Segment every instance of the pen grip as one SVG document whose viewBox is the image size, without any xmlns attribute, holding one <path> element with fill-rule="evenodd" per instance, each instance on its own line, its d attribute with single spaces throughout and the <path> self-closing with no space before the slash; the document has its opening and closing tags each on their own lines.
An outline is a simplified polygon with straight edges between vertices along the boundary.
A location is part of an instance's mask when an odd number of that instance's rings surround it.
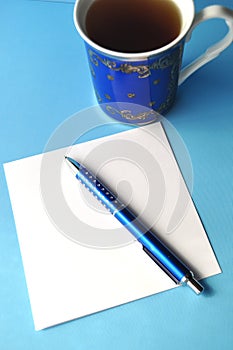
<svg viewBox="0 0 233 350">
<path fill-rule="evenodd" d="M 102 182 L 92 173 L 83 166 L 82 166 L 77 174 L 76 173 L 76 178 L 86 187 L 88 191 L 92 193 L 94 197 L 96 197 L 103 206 L 112 214 L 113 214 L 117 211 L 123 208 L 124 206 L 110 190 L 104 186 Z"/>
</svg>

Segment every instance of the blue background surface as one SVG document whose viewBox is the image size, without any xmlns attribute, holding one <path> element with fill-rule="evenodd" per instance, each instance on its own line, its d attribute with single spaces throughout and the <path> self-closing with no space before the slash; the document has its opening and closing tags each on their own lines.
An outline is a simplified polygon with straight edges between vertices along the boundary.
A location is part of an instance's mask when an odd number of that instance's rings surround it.
<svg viewBox="0 0 233 350">
<path fill-rule="evenodd" d="M 0 0 L 0 164 L 0 344 L 0 350 L 75 349 L 177 349 L 186 347 L 191 350 L 197 349 L 232 349 L 233 337 L 233 196 L 233 44 L 219 57 L 197 72 L 179 88 L 176 104 L 167 117 L 182 137 L 191 156 L 194 174 L 194 185 L 193 198 L 224 273 L 206 280 L 207 292 L 200 297 L 195 297 L 186 287 L 166 292 L 38 332 L 34 331 L 28 295 L 11 207 L 2 164 L 14 160 L 42 152 L 51 134 L 60 123 L 76 112 L 96 104 L 93 92 L 83 43 L 75 30 L 72 19 L 73 5 L 72 1 L 62 2 Z M 207 44 L 222 36 L 225 32 L 225 27 L 221 21 L 214 20 L 201 25 L 194 33 L 191 44 L 186 45 L 184 63 L 202 52 Z M 195 0 L 197 10 L 216 2 L 211 0 Z M 233 8 L 233 0 L 218 0 L 221 4 Z"/>
</svg>

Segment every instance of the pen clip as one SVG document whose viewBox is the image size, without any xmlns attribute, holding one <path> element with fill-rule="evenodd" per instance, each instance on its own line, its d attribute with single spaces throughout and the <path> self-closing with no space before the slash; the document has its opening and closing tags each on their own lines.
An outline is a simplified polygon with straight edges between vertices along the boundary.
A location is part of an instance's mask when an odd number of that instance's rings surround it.
<svg viewBox="0 0 233 350">
<path fill-rule="evenodd" d="M 165 272 L 176 284 L 179 284 L 179 282 L 176 277 L 172 274 L 171 273 L 155 256 L 144 246 L 143 245 L 143 249 L 148 256 Z"/>
</svg>

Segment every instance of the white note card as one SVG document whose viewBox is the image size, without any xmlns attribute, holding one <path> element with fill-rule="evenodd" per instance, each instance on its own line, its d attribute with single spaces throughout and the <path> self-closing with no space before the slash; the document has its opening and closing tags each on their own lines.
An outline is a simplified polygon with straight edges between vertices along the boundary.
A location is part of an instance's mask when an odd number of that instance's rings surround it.
<svg viewBox="0 0 233 350">
<path fill-rule="evenodd" d="M 148 227 L 152 227 L 158 234 L 194 271 L 197 278 L 201 279 L 221 272 L 213 251 L 203 227 L 181 175 L 168 141 L 160 123 L 145 126 L 77 145 L 7 163 L 4 167 L 15 221 L 35 327 L 39 330 L 173 288 L 175 284 L 144 252 L 141 245 L 108 213 L 76 179 L 64 161 L 64 155 L 68 154 L 99 175 L 104 182 L 124 201 L 143 218 Z"/>
</svg>

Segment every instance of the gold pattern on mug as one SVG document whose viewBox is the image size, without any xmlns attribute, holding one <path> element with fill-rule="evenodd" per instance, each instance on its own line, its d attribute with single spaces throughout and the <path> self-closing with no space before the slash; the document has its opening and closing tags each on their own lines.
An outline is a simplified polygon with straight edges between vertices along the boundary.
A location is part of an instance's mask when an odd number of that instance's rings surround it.
<svg viewBox="0 0 233 350">
<path fill-rule="evenodd" d="M 90 69 L 91 73 L 94 78 L 96 77 L 96 74 L 92 66 L 90 64 Z"/>
<path fill-rule="evenodd" d="M 120 116 L 124 119 L 134 121 L 146 121 L 146 119 L 150 117 L 154 117 L 155 119 L 156 120 L 158 116 L 156 112 L 152 110 L 143 112 L 136 114 L 135 114 L 130 110 L 119 110 L 111 106 L 106 106 L 106 110 L 113 115 L 116 114 Z"/>
<path fill-rule="evenodd" d="M 117 63 L 108 59 L 104 59 L 97 55 L 96 53 L 89 49 L 88 51 L 90 62 L 94 64 L 97 68 L 99 65 L 99 61 L 109 69 L 116 72 L 121 72 L 127 74 L 137 73 L 138 74 L 138 78 L 141 79 L 149 77 L 151 75 L 150 68 L 148 65 L 142 65 L 136 66 L 129 64 L 124 63 L 117 66 Z"/>
<path fill-rule="evenodd" d="M 100 95 L 96 89 L 95 90 L 96 97 L 98 101 L 98 102 L 102 102 L 102 99 Z"/>
<path fill-rule="evenodd" d="M 111 96 L 107 94 L 105 94 L 105 97 L 109 100 L 111 100 Z"/>
<path fill-rule="evenodd" d="M 134 93 L 129 93 L 127 94 L 128 98 L 133 98 L 137 95 Z"/>
<path fill-rule="evenodd" d="M 155 101 L 151 101 L 149 104 L 149 107 L 153 107 L 156 103 Z"/>
<path fill-rule="evenodd" d="M 108 80 L 113 81 L 114 79 L 114 77 L 113 76 L 109 74 L 110 75 L 107 75 Z"/>
</svg>

